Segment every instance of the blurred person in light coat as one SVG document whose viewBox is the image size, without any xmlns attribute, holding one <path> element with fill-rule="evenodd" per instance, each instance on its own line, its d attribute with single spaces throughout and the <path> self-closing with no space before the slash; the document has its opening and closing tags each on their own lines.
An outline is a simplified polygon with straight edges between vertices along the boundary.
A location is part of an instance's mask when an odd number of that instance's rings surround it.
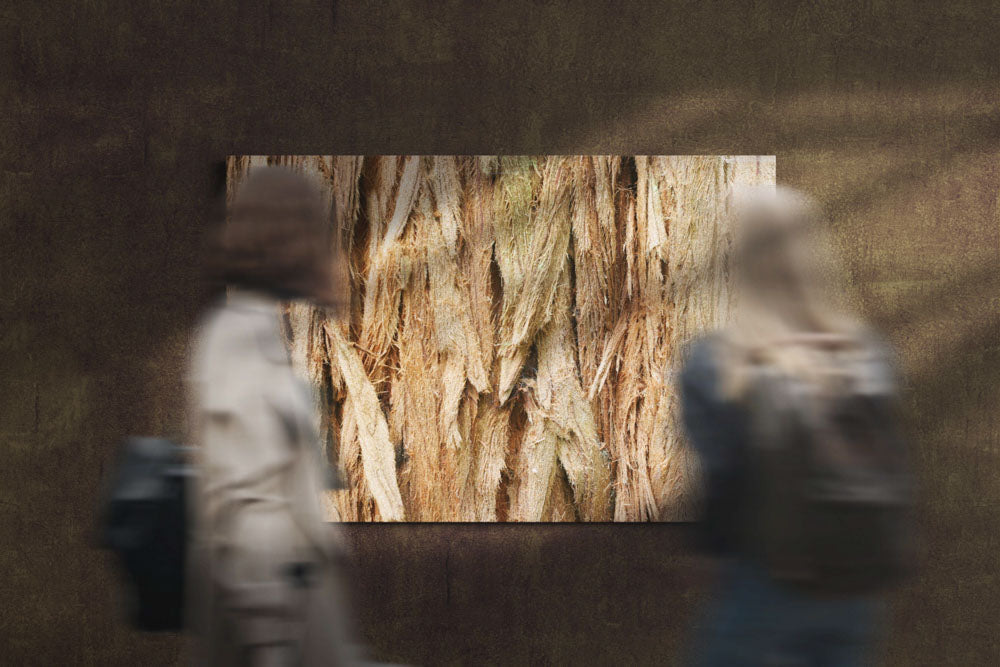
<svg viewBox="0 0 1000 667">
<path fill-rule="evenodd" d="M 340 665 L 357 663 L 360 655 L 351 633 L 342 572 L 347 563 L 347 548 L 337 526 L 326 522 L 320 505 L 327 463 L 321 458 L 311 389 L 295 377 L 282 333 L 279 306 L 283 300 L 306 299 L 336 307 L 335 258 L 329 234 L 329 214 L 316 187 L 300 174 L 286 168 L 268 167 L 253 171 L 236 196 L 228 224 L 221 230 L 214 263 L 230 294 L 210 309 L 197 330 L 189 374 L 192 438 L 200 474 L 192 506 L 194 529 L 189 572 L 189 626 L 195 635 L 194 656 L 199 665 Z"/>
</svg>

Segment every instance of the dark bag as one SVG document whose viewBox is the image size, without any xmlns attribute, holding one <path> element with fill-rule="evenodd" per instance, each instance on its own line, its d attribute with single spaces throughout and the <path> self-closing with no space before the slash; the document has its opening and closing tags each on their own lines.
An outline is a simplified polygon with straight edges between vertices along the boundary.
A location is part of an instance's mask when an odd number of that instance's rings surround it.
<svg viewBox="0 0 1000 667">
<path fill-rule="evenodd" d="M 897 580 L 910 567 L 912 487 L 888 361 L 885 356 L 873 351 L 838 369 L 837 379 L 820 389 L 790 378 L 762 365 L 756 370 L 748 388 L 747 407 L 750 426 L 751 494 L 746 538 L 752 553 L 765 564 L 773 580 L 816 592 L 862 593 L 876 590 Z"/>
<path fill-rule="evenodd" d="M 185 564 L 187 548 L 187 487 L 192 468 L 186 461 L 184 448 L 167 439 L 147 437 L 129 437 L 123 444 L 102 513 L 101 546 L 114 552 L 125 573 L 131 623 L 139 629 L 150 631 L 180 631 L 183 626 Z"/>
</svg>

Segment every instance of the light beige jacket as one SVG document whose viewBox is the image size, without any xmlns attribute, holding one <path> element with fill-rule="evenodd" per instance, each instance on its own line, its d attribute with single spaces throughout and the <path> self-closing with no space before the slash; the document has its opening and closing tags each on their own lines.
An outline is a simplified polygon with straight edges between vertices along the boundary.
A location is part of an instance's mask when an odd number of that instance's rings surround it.
<svg viewBox="0 0 1000 667">
<path fill-rule="evenodd" d="M 350 645 L 344 591 L 337 574 L 346 561 L 345 545 L 335 526 L 325 522 L 320 505 L 323 476 L 310 389 L 295 376 L 281 332 L 278 305 L 274 299 L 253 293 L 233 292 L 226 303 L 210 311 L 197 333 L 189 375 L 193 442 L 198 458 L 199 478 L 192 508 L 195 530 L 192 547 L 189 586 L 191 625 L 196 635 L 195 658 L 201 664 L 283 664 L 338 665 L 354 663 L 358 650 Z"/>
</svg>

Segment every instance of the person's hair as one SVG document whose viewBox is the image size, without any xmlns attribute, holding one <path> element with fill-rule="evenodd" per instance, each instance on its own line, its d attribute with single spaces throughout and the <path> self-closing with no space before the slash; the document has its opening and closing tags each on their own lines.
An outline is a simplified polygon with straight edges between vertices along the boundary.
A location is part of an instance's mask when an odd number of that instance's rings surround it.
<svg viewBox="0 0 1000 667">
<path fill-rule="evenodd" d="M 217 279 L 229 285 L 270 293 L 284 299 L 308 299 L 327 306 L 339 306 L 338 290 L 335 284 L 335 264 L 339 258 L 330 226 L 332 204 L 326 202 L 317 186 L 304 175 L 285 167 L 269 166 L 254 169 L 238 190 L 230 206 L 228 219 L 218 232 L 212 269 Z"/>
<path fill-rule="evenodd" d="M 733 262 L 736 298 L 734 320 L 723 336 L 728 352 L 722 369 L 723 391 L 731 398 L 741 397 L 752 367 L 767 364 L 790 376 L 821 381 L 835 374 L 839 355 L 857 352 L 869 338 L 864 325 L 852 310 L 846 297 L 848 285 L 830 239 L 826 221 L 815 202 L 802 193 L 790 189 L 761 187 L 734 193 L 734 242 Z"/>
</svg>

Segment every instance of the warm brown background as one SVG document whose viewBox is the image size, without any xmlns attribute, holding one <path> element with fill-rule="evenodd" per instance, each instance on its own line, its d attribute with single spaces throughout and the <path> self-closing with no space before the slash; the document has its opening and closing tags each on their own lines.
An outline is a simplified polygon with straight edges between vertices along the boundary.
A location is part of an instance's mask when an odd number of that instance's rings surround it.
<svg viewBox="0 0 1000 667">
<path fill-rule="evenodd" d="M 207 295 L 198 275 L 198 252 L 222 158 L 237 153 L 776 153 L 780 181 L 810 189 L 826 204 L 845 246 L 864 306 L 900 347 L 911 382 L 908 390 L 922 490 L 923 570 L 894 600 L 893 632 L 885 651 L 891 664 L 990 664 L 1000 659 L 1000 520 L 998 202 L 1000 115 L 999 9 L 992 1 L 916 2 L 784 3 L 561 4 L 518 2 L 481 8 L 479 3 L 162 2 L 143 7 L 99 1 L 84 3 L 27 2 L 0 10 L 0 101 L 0 249 L 0 374 L 4 384 L 0 423 L 0 654 L 6 663 L 164 664 L 178 659 L 179 640 L 138 636 L 121 627 L 106 557 L 90 548 L 95 498 L 116 441 L 125 433 L 171 431 L 179 425 L 184 332 Z M 362 629 L 380 657 L 415 662 L 666 662 L 677 655 L 693 610 L 704 597 L 704 576 L 682 548 L 689 527 L 664 525 L 498 526 L 360 525 L 349 528 L 358 553 L 357 598 Z"/>
</svg>

